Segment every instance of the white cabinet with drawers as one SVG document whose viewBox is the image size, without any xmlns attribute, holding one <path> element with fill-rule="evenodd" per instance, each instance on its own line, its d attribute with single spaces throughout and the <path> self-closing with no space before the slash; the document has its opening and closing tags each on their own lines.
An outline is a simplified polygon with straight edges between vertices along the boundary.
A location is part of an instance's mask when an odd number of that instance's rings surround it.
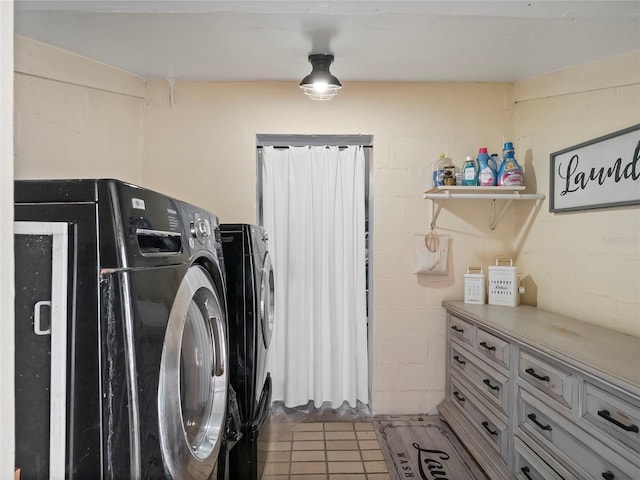
<svg viewBox="0 0 640 480">
<path fill-rule="evenodd" d="M 628 447 L 636 452 L 640 452 L 640 436 L 639 432 L 640 420 L 640 406 L 636 399 L 620 393 L 612 394 L 598 386 L 585 381 L 583 385 L 584 399 L 581 411 L 582 421 L 585 428 L 595 431 L 595 435 L 607 437 L 615 445 Z"/>
<path fill-rule="evenodd" d="M 555 366 L 539 357 L 528 353 L 522 348 L 519 353 L 518 372 L 518 379 L 519 383 L 523 383 L 547 395 L 560 405 L 567 407 L 571 407 L 572 392 L 573 386 L 573 376 L 570 370 L 559 366 Z"/>
<path fill-rule="evenodd" d="M 466 304 L 452 301 L 442 303 L 448 313 L 447 397 L 439 406 L 440 416 L 447 421 L 491 479 L 546 480 L 636 480 L 640 479 L 640 337 L 635 337 L 527 306 L 511 307 Z"/>
<path fill-rule="evenodd" d="M 508 415 L 509 401 L 509 391 L 510 387 L 508 377 L 486 363 L 472 355 L 454 341 L 452 341 L 449 349 L 451 373 L 459 376 L 475 387 L 476 392 L 490 403 L 496 406 L 504 415 Z"/>
</svg>

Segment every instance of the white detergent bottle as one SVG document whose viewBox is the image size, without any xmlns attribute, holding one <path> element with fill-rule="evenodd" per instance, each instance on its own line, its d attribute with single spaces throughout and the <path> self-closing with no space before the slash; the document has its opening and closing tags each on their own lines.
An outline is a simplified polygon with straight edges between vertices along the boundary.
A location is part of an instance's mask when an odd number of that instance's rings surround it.
<svg viewBox="0 0 640 480">
<path fill-rule="evenodd" d="M 434 187 L 443 186 L 444 184 L 445 169 L 446 161 L 446 154 L 442 153 L 437 161 L 433 163 L 432 170 L 432 186 Z"/>
</svg>

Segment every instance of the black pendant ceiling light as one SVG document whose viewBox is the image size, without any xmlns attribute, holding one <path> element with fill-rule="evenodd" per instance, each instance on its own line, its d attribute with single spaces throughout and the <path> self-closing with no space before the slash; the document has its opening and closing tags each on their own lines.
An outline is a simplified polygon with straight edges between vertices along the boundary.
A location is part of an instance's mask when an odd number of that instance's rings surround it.
<svg viewBox="0 0 640 480">
<path fill-rule="evenodd" d="M 329 68 L 334 59 L 333 54 L 310 54 L 308 59 L 312 66 L 312 72 L 301 80 L 299 87 L 303 89 L 305 95 L 314 100 L 329 100 L 335 96 L 342 87 L 338 78 L 331 74 Z"/>
</svg>

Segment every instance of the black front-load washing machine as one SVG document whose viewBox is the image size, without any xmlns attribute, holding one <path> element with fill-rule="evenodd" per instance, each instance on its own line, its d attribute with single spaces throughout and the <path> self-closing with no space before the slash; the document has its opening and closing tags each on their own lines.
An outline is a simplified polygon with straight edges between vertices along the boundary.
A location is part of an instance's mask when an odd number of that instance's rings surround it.
<svg viewBox="0 0 640 480">
<path fill-rule="evenodd" d="M 274 274 L 269 254 L 266 233 L 261 226 L 243 224 L 221 224 L 221 232 L 227 279 L 227 301 L 229 308 L 230 383 L 236 391 L 241 425 L 242 439 L 229 451 L 229 475 L 231 479 L 253 480 L 261 478 L 265 462 L 265 450 L 261 448 L 263 427 L 269 413 L 271 401 L 271 378 L 266 366 L 266 358 L 274 323 Z"/>
<path fill-rule="evenodd" d="M 93 479 L 158 479 L 206 479 L 215 474 L 223 440 L 227 405 L 228 365 L 225 292 L 218 220 L 214 215 L 161 194 L 115 180 L 52 180 L 15 182 L 16 329 L 16 465 L 22 469 L 22 478 Z"/>
</svg>

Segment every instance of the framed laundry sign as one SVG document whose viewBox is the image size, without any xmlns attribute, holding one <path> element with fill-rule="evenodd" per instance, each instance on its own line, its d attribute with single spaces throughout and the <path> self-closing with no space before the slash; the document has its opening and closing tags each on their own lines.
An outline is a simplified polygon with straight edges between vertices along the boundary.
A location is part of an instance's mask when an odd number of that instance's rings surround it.
<svg viewBox="0 0 640 480">
<path fill-rule="evenodd" d="M 550 197 L 549 212 L 571 211 L 640 204 L 640 124 L 633 126 L 551 154 L 550 159 Z"/>
</svg>

